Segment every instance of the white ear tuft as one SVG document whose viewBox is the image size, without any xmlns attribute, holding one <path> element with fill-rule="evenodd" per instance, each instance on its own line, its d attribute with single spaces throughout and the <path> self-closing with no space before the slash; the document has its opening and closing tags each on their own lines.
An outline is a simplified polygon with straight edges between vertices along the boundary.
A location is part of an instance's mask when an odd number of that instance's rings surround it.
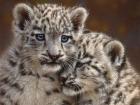
<svg viewBox="0 0 140 105">
<path fill-rule="evenodd" d="M 83 29 L 85 22 L 88 16 L 88 14 L 86 9 L 82 7 L 79 7 L 75 9 L 71 12 L 71 21 L 73 25 L 73 28 L 75 32 L 80 31 L 78 30 Z"/>
<path fill-rule="evenodd" d="M 125 51 L 124 47 L 121 43 L 121 42 L 114 40 L 115 41 L 111 41 L 106 44 L 104 50 L 105 48 L 105 51 L 110 60 L 113 65 L 117 67 L 117 66 L 121 66 L 125 59 Z"/>
<path fill-rule="evenodd" d="M 13 11 L 13 14 L 14 20 L 18 26 L 18 27 L 20 30 L 24 30 L 27 23 L 27 22 L 30 23 L 31 21 L 31 19 L 33 15 L 33 11 L 31 7 L 23 3 L 20 3 L 16 5 Z"/>
</svg>

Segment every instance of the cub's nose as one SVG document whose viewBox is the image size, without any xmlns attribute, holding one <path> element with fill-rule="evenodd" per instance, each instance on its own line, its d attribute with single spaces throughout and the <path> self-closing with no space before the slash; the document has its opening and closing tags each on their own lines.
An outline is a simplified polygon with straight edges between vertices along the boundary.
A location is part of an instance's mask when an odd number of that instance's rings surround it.
<svg viewBox="0 0 140 105">
<path fill-rule="evenodd" d="M 62 85 L 63 84 L 64 85 L 67 79 L 66 77 L 60 77 L 60 81 Z"/>
<path fill-rule="evenodd" d="M 53 60 L 51 61 L 55 61 L 62 57 L 64 55 L 59 54 L 55 55 L 51 55 L 53 54 L 48 53 L 49 58 Z"/>
</svg>

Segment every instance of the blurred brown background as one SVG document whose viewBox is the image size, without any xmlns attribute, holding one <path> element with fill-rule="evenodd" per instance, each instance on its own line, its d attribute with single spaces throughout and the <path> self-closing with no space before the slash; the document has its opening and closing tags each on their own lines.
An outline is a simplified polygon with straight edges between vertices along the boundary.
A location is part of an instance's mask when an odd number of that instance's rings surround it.
<svg viewBox="0 0 140 105">
<path fill-rule="evenodd" d="M 12 10 L 15 4 L 19 2 L 24 2 L 29 4 L 33 4 L 46 2 L 51 3 L 56 3 L 61 4 L 65 6 L 70 6 L 79 5 L 83 6 L 88 9 L 89 13 L 90 13 L 89 17 L 87 21 L 87 25 L 86 26 L 94 31 L 102 32 L 106 33 L 115 38 L 121 40 L 124 44 L 127 50 L 128 57 L 129 57 L 132 63 L 137 69 L 139 72 L 140 70 L 140 65 L 139 61 L 140 57 L 140 0 L 0 0 L 0 54 L 7 47 L 9 43 L 12 38 L 11 28 L 12 14 Z"/>
</svg>

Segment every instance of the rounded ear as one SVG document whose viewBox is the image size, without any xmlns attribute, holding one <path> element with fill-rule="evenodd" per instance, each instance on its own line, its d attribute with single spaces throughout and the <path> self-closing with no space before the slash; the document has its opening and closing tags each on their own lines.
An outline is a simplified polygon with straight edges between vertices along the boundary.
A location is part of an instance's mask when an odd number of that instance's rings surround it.
<svg viewBox="0 0 140 105">
<path fill-rule="evenodd" d="M 73 30 L 76 32 L 82 30 L 84 26 L 86 20 L 88 16 L 87 10 L 86 9 L 82 7 L 79 7 L 71 11 L 71 13 L 70 18 L 73 25 Z"/>
<path fill-rule="evenodd" d="M 24 31 L 28 23 L 30 23 L 32 19 L 33 15 L 33 11 L 31 7 L 23 3 L 20 3 L 16 5 L 13 11 L 13 14 L 14 20 L 18 28 L 23 31 L 23 29 Z"/>
<path fill-rule="evenodd" d="M 105 52 L 107 55 L 108 58 L 109 56 L 109 59 L 111 62 L 115 67 L 119 67 L 124 63 L 125 59 L 125 51 L 124 47 L 121 43 L 121 42 L 114 40 L 115 41 L 111 41 L 106 44 L 104 48 Z"/>
</svg>

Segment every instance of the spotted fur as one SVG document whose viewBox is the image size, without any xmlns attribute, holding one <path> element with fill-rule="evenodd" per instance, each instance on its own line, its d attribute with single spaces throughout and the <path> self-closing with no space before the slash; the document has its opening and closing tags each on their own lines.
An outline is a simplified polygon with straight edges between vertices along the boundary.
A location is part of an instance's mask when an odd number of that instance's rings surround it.
<svg viewBox="0 0 140 105">
<path fill-rule="evenodd" d="M 30 6 L 24 3 L 20 3 L 15 6 L 13 13 L 14 18 L 13 23 L 12 29 L 15 37 L 11 46 L 5 53 L 1 59 L 0 64 L 0 105 L 73 105 L 71 99 L 64 95 L 61 91 L 60 82 L 59 84 L 57 73 L 61 68 L 62 66 L 67 65 L 67 62 L 72 62 L 71 58 L 75 57 L 76 49 L 77 49 L 74 45 L 75 41 L 79 36 L 82 31 L 87 15 L 87 13 L 85 9 L 81 7 L 67 8 L 53 4 L 40 4 L 36 6 Z M 65 42 L 68 37 L 69 39 L 67 43 L 61 43 Z M 61 38 L 63 35 L 63 39 Z"/>
<path fill-rule="evenodd" d="M 140 96 L 139 75 L 130 64 L 126 56 L 124 47 L 119 41 L 115 40 L 108 36 L 102 33 L 96 33 L 90 32 L 85 34 L 81 37 L 77 43 L 77 45 L 79 48 L 77 52 L 78 52 L 78 57 L 74 59 L 77 61 L 72 66 L 72 67 L 66 70 L 64 70 L 60 76 L 60 78 L 62 82 L 63 89 L 63 93 L 67 95 L 68 96 L 74 96 L 78 97 L 78 105 L 139 105 L 140 103 Z"/>
</svg>

